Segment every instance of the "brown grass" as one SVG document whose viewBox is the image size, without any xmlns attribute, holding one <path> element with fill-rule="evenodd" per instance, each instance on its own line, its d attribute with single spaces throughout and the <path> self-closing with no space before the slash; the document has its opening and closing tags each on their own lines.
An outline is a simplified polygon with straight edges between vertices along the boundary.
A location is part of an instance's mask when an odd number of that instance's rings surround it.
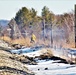
<svg viewBox="0 0 76 75">
<path fill-rule="evenodd" d="M 9 58 L 12 57 L 13 59 L 13 55 L 6 51 L 2 50 L 0 50 L 0 75 L 21 75 L 23 75 L 19 73 L 17 74 L 17 71 L 20 70 L 20 71 L 28 73 L 28 74 L 25 75 L 31 75 L 32 72 L 28 70 L 26 66 L 22 63 L 16 60 Z M 15 54 L 15 56 L 16 56 L 16 55 Z M 1 68 L 2 68 L 2 69 L 1 70 Z M 11 72 L 12 72 L 12 73 L 11 74 Z"/>
<path fill-rule="evenodd" d="M 11 42 L 11 38 L 7 36 L 4 36 L 0 37 L 0 39 L 6 41 L 7 42 Z"/>
<path fill-rule="evenodd" d="M 27 37 L 25 38 L 13 39 L 13 41 L 10 37 L 6 36 L 2 36 L 4 37 L 0 37 L 0 39 L 5 41 L 11 44 L 18 44 L 27 46 L 31 46 L 30 40 L 31 39 Z"/>
<path fill-rule="evenodd" d="M 30 46 L 30 39 L 28 38 L 19 38 L 21 39 L 16 39 L 11 41 L 13 45 L 14 44 L 18 44 L 28 46 Z"/>
<path fill-rule="evenodd" d="M 75 44 L 73 43 L 69 44 L 63 44 L 63 47 L 66 48 L 75 48 Z"/>
<path fill-rule="evenodd" d="M 28 46 L 33 46 L 35 44 L 31 43 L 30 42 L 30 38 L 29 37 L 17 39 L 11 40 L 11 38 L 7 36 L 2 36 L 4 37 L 0 37 L 0 39 L 1 39 L 11 44 L 17 44 L 24 45 L 30 47 Z M 50 41 L 49 40 L 45 40 L 45 42 L 42 40 L 36 39 L 36 43 L 38 43 L 40 45 L 44 44 L 45 45 L 50 45 Z M 66 44 L 62 42 L 63 47 L 66 48 L 75 48 L 75 47 L 74 43 Z M 57 42 L 57 44 L 58 44 L 58 43 Z"/>
<path fill-rule="evenodd" d="M 48 40 L 43 41 L 45 40 L 39 40 L 37 39 L 38 44 L 40 45 L 44 44 L 45 45 L 49 45 L 50 43 L 50 41 Z"/>
</svg>

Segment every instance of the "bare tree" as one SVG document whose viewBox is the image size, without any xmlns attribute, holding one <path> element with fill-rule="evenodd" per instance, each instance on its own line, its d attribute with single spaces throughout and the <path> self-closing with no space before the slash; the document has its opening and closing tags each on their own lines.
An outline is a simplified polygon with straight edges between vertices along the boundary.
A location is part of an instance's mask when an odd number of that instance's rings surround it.
<svg viewBox="0 0 76 75">
<path fill-rule="evenodd" d="M 11 29 L 11 36 L 9 36 L 13 39 L 22 37 L 22 36 L 17 24 L 16 25 L 16 21 L 13 19 L 8 23 L 10 24 L 8 24 Z"/>
</svg>

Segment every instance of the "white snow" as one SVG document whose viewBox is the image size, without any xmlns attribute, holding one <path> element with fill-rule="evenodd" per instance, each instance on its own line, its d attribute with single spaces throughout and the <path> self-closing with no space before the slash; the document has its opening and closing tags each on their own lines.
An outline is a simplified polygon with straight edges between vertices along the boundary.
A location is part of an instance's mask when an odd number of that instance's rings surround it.
<svg viewBox="0 0 76 75">
<path fill-rule="evenodd" d="M 35 60 L 38 62 L 38 65 L 26 65 L 28 67 L 29 70 L 33 71 L 35 73 L 35 75 L 76 75 L 76 65 L 64 64 L 64 63 L 56 63 L 61 60 L 56 60 L 55 62 L 54 60 L 48 60 L 47 62 L 46 60 L 38 60 L 38 59 Z M 24 53 L 22 53 L 22 55 L 25 55 L 29 57 L 35 57 L 35 56 L 40 56 L 41 54 L 46 53 L 47 50 L 46 49 L 41 49 L 41 50 L 39 49 L 39 50 L 35 50 L 34 52 L 33 50 L 31 51 L 31 49 L 30 48 L 27 48 L 22 50 Z M 62 55 L 62 52 L 61 51 L 58 51 L 58 50 L 56 51 L 55 52 L 53 51 L 56 54 L 57 57 L 58 55 Z M 15 51 L 12 50 L 13 52 L 18 52 L 19 50 L 17 51 L 16 49 Z M 70 55 L 67 56 L 72 57 Z M 45 70 L 46 68 L 47 70 Z M 26 51 L 24 52 L 24 51 Z M 26 53 L 25 53 L 26 52 Z M 73 56 L 74 57 L 74 56 Z"/>
<path fill-rule="evenodd" d="M 37 59 L 38 65 L 27 65 L 27 66 L 29 70 L 33 71 L 35 73 L 35 75 L 76 75 L 76 65 L 64 64 L 64 63 L 56 63 L 61 60 L 60 60 L 53 61 L 53 60 L 48 60 L 47 62 L 46 60 L 39 60 Z M 35 57 L 35 56 L 39 56 L 40 54 L 42 54 L 42 50 L 34 51 L 35 52 L 27 53 L 25 55 L 29 56 L 29 57 Z M 46 51 L 43 49 L 43 53 L 45 53 Z M 49 68 L 46 71 L 45 68 Z M 59 52 L 55 53 L 56 54 L 59 53 Z M 60 52 L 61 53 L 61 52 Z M 61 55 L 61 54 L 60 54 Z"/>
<path fill-rule="evenodd" d="M 72 75 L 76 75 L 76 65 L 73 65 L 61 63 L 52 63 L 56 61 L 50 61 L 52 60 L 48 61 L 39 62 L 38 65 L 27 65 L 28 69 L 29 69 L 34 72 L 35 72 L 35 75 L 65 75 L 63 74 L 67 75 L 66 74 L 70 75 L 68 74 Z M 45 68 L 48 68 L 46 71 Z"/>
<path fill-rule="evenodd" d="M 32 57 L 39 56 L 47 52 L 47 50 L 43 48 L 43 49 L 35 51 L 28 53 L 24 53 L 21 55 L 29 56 L 27 57 Z"/>
</svg>

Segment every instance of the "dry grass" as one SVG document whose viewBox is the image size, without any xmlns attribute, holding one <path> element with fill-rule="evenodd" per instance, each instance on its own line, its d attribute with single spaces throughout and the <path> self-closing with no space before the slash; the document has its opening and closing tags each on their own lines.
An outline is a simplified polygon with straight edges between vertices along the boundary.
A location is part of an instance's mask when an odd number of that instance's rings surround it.
<svg viewBox="0 0 76 75">
<path fill-rule="evenodd" d="M 8 52 L 4 51 L 5 50 L 0 50 L 0 75 L 24 75 L 20 73 L 20 72 L 24 72 L 29 73 L 25 75 L 31 75 L 32 72 L 28 70 L 24 64 L 16 60 L 12 59 L 9 58 L 14 56 Z M 17 71 L 21 71 L 18 73 L 17 72 Z M 12 72 L 12 73 L 11 74 L 11 72 Z"/>
<path fill-rule="evenodd" d="M 1 39 L 11 44 L 18 44 L 27 46 L 27 47 L 35 45 L 32 43 L 30 43 L 30 38 L 29 37 L 17 39 L 11 40 L 11 38 L 7 36 L 3 36 L 5 37 L 0 37 L 0 39 Z M 50 45 L 50 41 L 48 40 L 42 41 L 44 40 L 36 39 L 36 43 L 38 43 L 40 45 L 44 44 L 45 45 Z M 62 47 L 67 48 L 74 48 L 75 47 L 74 43 L 67 44 L 63 42 L 61 43 L 62 45 Z M 60 43 L 56 43 L 55 45 L 59 44 Z"/>
<path fill-rule="evenodd" d="M 30 46 L 30 39 L 28 38 L 23 39 L 25 38 L 23 38 L 19 38 L 21 39 L 16 39 L 11 41 L 12 44 L 18 44 L 28 46 Z"/>
<path fill-rule="evenodd" d="M 37 38 L 37 43 L 40 45 L 44 45 L 42 44 L 46 45 L 50 45 L 50 41 L 48 40 L 43 41 L 45 40 L 39 40 L 41 39 L 38 40 Z"/>
<path fill-rule="evenodd" d="M 1 37 L 0 38 L 0 39 L 10 43 L 11 42 L 11 38 L 7 36 L 3 36 Z"/>
<path fill-rule="evenodd" d="M 18 74 L 10 73 L 8 72 L 2 71 L 1 70 L 0 75 L 20 75 Z"/>
<path fill-rule="evenodd" d="M 11 44 L 18 44 L 28 46 L 26 47 L 34 46 L 35 43 L 30 43 L 30 38 L 29 37 L 16 39 L 12 40 L 10 40 L 12 39 L 7 36 L 3 36 L 5 37 L 0 37 L 0 39 L 1 39 Z M 46 40 L 45 42 L 42 40 L 38 40 L 37 38 L 36 43 L 37 43 L 41 45 L 43 44 L 48 45 L 49 43 L 50 42 Z"/>
<path fill-rule="evenodd" d="M 53 55 L 53 54 L 50 48 L 42 48 L 39 52 L 38 50 L 39 56 L 35 56 L 35 58 L 43 59 L 47 59 L 52 57 Z"/>
<path fill-rule="evenodd" d="M 53 54 L 50 48 L 42 48 L 44 49 L 40 50 L 40 53 L 45 54 L 49 54 L 47 55 L 53 56 Z"/>
<path fill-rule="evenodd" d="M 18 44 L 27 46 L 31 46 L 30 40 L 31 39 L 27 37 L 25 38 L 21 38 L 12 40 L 12 39 L 7 36 L 3 36 L 5 37 L 0 37 L 0 39 L 5 41 L 11 44 Z"/>
<path fill-rule="evenodd" d="M 75 44 L 73 43 L 71 44 L 63 44 L 63 47 L 66 48 L 75 48 Z"/>
</svg>

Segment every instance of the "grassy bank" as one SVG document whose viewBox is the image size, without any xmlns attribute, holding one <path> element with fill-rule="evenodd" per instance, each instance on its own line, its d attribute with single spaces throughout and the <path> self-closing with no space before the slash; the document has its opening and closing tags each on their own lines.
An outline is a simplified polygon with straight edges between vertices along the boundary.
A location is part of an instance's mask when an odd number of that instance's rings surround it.
<svg viewBox="0 0 76 75">
<path fill-rule="evenodd" d="M 0 75 L 34 75 L 32 72 L 27 69 L 25 65 L 21 62 L 10 58 L 11 56 L 13 59 L 13 55 L 8 52 L 5 50 L 0 50 Z"/>
</svg>

